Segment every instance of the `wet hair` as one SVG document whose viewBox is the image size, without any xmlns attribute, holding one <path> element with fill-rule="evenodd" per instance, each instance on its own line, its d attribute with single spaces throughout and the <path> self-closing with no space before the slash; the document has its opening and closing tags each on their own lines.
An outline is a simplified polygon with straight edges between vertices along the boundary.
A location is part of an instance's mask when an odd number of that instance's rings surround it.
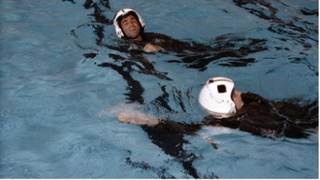
<svg viewBox="0 0 320 180">
<path fill-rule="evenodd" d="M 124 35 L 124 38 L 127 39 L 128 39 L 128 38 L 124 32 L 122 28 L 121 23 L 122 19 L 123 19 L 129 16 L 130 15 L 134 16 L 138 23 L 140 27 L 140 35 L 142 35 L 143 37 L 144 31 L 144 26 L 143 28 L 136 13 L 132 11 L 130 11 L 130 12 L 124 15 L 119 17 L 117 20 L 118 25 L 121 29 Z"/>
</svg>

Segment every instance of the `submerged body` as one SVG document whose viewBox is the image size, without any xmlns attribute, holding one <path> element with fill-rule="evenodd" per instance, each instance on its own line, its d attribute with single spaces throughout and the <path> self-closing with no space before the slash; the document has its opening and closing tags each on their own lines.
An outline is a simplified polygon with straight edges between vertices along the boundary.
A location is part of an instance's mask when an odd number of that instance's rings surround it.
<svg viewBox="0 0 320 180">
<path fill-rule="evenodd" d="M 192 135 L 197 133 L 202 127 L 209 126 L 221 126 L 231 128 L 238 128 L 239 130 L 248 132 L 258 136 L 276 138 L 282 137 L 295 138 L 306 138 L 312 131 L 315 132 L 318 125 L 318 102 L 316 101 L 305 106 L 301 106 L 295 103 L 285 102 L 270 102 L 258 95 L 250 93 L 242 93 L 241 97 L 244 103 L 240 110 L 235 114 L 237 115 L 228 118 L 218 119 L 212 116 L 206 116 L 201 124 L 188 124 L 172 121 L 169 119 L 159 119 L 153 116 L 145 114 L 139 111 L 131 113 L 127 113 L 124 111 L 118 114 L 119 122 L 141 125 L 142 129 L 146 132 L 152 142 L 161 148 L 165 153 L 174 157 L 180 162 L 189 175 L 190 175 L 194 178 L 198 178 L 200 177 L 196 169 L 193 165 L 193 161 L 198 158 L 194 153 L 184 150 L 184 144 L 190 143 L 185 138 L 184 140 L 185 135 Z M 206 140 L 213 148 L 217 149 L 218 147 L 214 140 L 206 139 Z M 213 173 L 213 178 L 218 178 Z"/>
<path fill-rule="evenodd" d="M 317 113 L 318 106 L 317 102 L 301 107 L 297 104 L 286 102 L 270 102 L 260 96 L 250 93 L 242 93 L 242 99 L 245 105 L 239 110 L 235 116 L 229 118 L 221 119 L 217 119 L 210 116 L 205 118 L 204 124 L 208 125 L 219 126 L 223 126 L 233 128 L 238 128 L 241 130 L 249 132 L 253 134 L 262 136 L 281 137 L 283 136 L 293 138 L 303 138 L 308 136 L 304 129 L 313 128 L 317 128 L 318 124 L 318 111 Z M 301 115 L 298 116 L 294 114 L 287 113 L 293 111 Z"/>
<path fill-rule="evenodd" d="M 199 52 L 207 52 L 211 50 L 213 50 L 212 47 L 205 45 L 193 42 L 191 43 L 178 40 L 166 35 L 158 33 L 148 32 L 144 32 L 142 36 L 142 40 L 140 41 L 131 41 L 131 43 L 135 43 L 139 48 L 140 49 L 142 50 L 149 49 L 145 47 L 150 45 L 158 47 L 160 47 L 156 52 L 159 51 L 166 52 L 185 53 L 190 52 L 188 53 L 194 52 L 192 53 Z M 146 51 L 149 52 L 154 52 L 156 51 Z"/>
<path fill-rule="evenodd" d="M 174 129 L 174 132 L 182 134 L 188 134 L 193 133 L 200 129 L 201 127 L 206 125 L 217 126 L 222 126 L 232 128 L 239 128 L 240 130 L 249 132 L 255 135 L 274 137 L 304 138 L 308 136 L 307 129 L 316 129 L 318 126 L 318 102 L 314 102 L 304 106 L 301 106 L 295 103 L 287 102 L 270 102 L 258 95 L 251 93 L 242 93 L 241 95 L 244 105 L 237 112 L 234 116 L 227 118 L 219 119 L 212 116 L 206 116 L 201 124 L 187 124 L 170 121 L 169 119 L 162 120 L 152 116 L 146 115 L 142 113 L 128 114 L 122 112 L 117 115 L 120 122 L 142 125 L 147 126 L 151 129 L 169 129 Z"/>
</svg>

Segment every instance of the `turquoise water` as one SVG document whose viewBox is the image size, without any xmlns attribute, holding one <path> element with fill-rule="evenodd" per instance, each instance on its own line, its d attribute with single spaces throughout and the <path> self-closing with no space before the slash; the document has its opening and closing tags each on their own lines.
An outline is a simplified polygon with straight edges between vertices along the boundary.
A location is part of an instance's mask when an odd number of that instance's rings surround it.
<svg viewBox="0 0 320 180">
<path fill-rule="evenodd" d="M 188 178 L 192 177 L 177 159 L 167 154 L 149 139 L 147 133 L 139 126 L 119 123 L 114 113 L 116 109 L 129 107 L 125 104 L 136 97 L 128 86 L 130 81 L 113 68 L 97 66 L 106 62 L 121 68 L 121 62 L 117 58 L 131 59 L 128 53 L 109 48 L 118 44 L 113 28 L 108 22 L 117 10 L 124 7 L 131 7 L 141 13 L 147 25 L 145 30 L 165 34 L 180 40 L 193 41 L 208 45 L 215 46 L 225 43 L 225 47 L 237 52 L 242 48 L 249 50 L 240 57 L 217 57 L 213 53 L 205 62 L 196 53 L 194 64 L 187 63 L 174 53 L 162 54 L 143 54 L 160 74 L 164 74 L 172 80 L 167 80 L 151 74 L 141 72 L 137 66 L 132 66 L 132 70 L 127 77 L 132 78 L 144 90 L 138 97 L 143 99 L 143 104 L 136 105 L 145 112 L 162 117 L 169 117 L 175 121 L 190 123 L 201 121 L 205 114 L 201 110 L 197 102 L 197 95 L 204 82 L 211 76 L 225 76 L 233 78 L 239 90 L 253 92 L 271 100 L 298 99 L 301 103 L 318 99 L 318 1 L 307 1 L 291 0 L 285 1 L 269 0 L 242 4 L 238 1 L 179 0 L 173 1 L 165 0 L 109 1 L 105 0 L 67 1 L 54 0 L 50 1 L 17 1 L 1 0 L 0 5 L 0 99 L 0 140 L 0 178 L 156 178 L 163 177 Z M 190 143 L 183 144 L 183 149 L 196 155 L 193 165 L 200 177 L 239 178 L 318 178 L 318 134 L 313 134 L 309 138 L 296 140 L 286 138 L 274 139 L 259 137 L 237 130 L 219 127 L 205 127 L 195 134 L 183 137 Z M 166 108 L 156 99 L 164 94 L 168 96 L 161 99 L 170 108 Z M 259 44 L 250 44 L 250 39 L 259 39 L 263 42 Z M 219 148 L 213 148 L 207 140 L 215 142 Z"/>
</svg>

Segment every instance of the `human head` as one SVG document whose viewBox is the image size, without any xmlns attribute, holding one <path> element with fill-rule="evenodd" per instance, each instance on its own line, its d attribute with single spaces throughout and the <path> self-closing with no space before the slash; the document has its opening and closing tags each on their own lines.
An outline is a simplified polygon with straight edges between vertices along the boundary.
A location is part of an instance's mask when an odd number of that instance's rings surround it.
<svg viewBox="0 0 320 180">
<path fill-rule="evenodd" d="M 234 84 L 233 80 L 230 79 L 225 77 L 214 77 L 209 79 L 201 90 L 199 96 L 199 102 L 200 104 L 208 113 L 216 118 L 227 118 L 232 116 L 236 114 L 237 110 L 238 108 L 238 111 L 241 107 L 243 103 L 241 98 L 241 94 L 240 92 L 235 90 L 234 88 Z"/>
<path fill-rule="evenodd" d="M 145 25 L 143 20 L 141 17 L 135 10 L 127 8 L 125 8 L 118 11 L 115 16 L 113 22 L 117 36 L 120 38 L 125 39 L 135 39 L 143 33 L 144 27 Z"/>
</svg>

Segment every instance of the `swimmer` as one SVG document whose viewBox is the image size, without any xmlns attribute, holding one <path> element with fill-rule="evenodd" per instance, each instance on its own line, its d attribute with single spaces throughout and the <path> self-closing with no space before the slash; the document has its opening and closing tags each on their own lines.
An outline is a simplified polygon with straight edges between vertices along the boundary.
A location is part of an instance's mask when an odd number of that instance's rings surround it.
<svg viewBox="0 0 320 180">
<path fill-rule="evenodd" d="M 143 37 L 144 29 L 145 25 L 143 20 L 139 14 L 134 10 L 133 9 L 125 8 L 126 9 L 121 9 L 116 15 L 114 19 L 114 26 L 118 37 L 124 39 L 131 40 L 135 42 L 140 43 L 144 41 L 144 35 Z M 143 50 L 146 52 L 157 52 L 161 50 L 163 50 L 160 46 L 150 43 L 146 43 L 144 46 Z"/>
<path fill-rule="evenodd" d="M 150 115 L 146 115 L 141 112 L 128 114 L 124 111 L 118 114 L 118 118 L 120 122 L 143 125 L 149 128 L 172 129 L 184 134 L 193 133 L 201 128 L 201 126 L 222 126 L 232 128 L 237 128 L 243 131 L 249 132 L 256 135 L 267 137 L 280 137 L 303 138 L 308 136 L 307 129 L 316 129 L 318 126 L 318 103 L 317 101 L 302 107 L 298 104 L 287 102 L 271 102 L 258 95 L 251 93 L 242 93 L 234 88 L 234 83 L 231 79 L 223 77 L 215 77 L 208 80 L 199 93 L 199 103 L 204 110 L 208 113 L 201 124 L 195 124 L 189 125 L 170 121 L 170 120 L 157 118 Z"/>
<path fill-rule="evenodd" d="M 129 8 L 125 8 L 118 11 L 115 15 L 113 19 L 113 23 L 117 37 L 124 40 L 134 43 L 134 45 L 140 47 L 144 52 L 151 53 L 168 51 L 179 52 L 204 52 L 212 49 L 211 47 L 193 42 L 191 43 L 183 42 L 172 38 L 166 35 L 160 34 L 158 33 L 144 32 L 145 24 L 142 18 L 138 12 Z"/>
<path fill-rule="evenodd" d="M 303 138 L 308 136 L 306 129 L 318 128 L 318 101 L 302 107 L 294 103 L 286 102 L 270 102 L 260 96 L 250 93 L 242 93 L 234 88 L 234 83 L 231 79 L 222 77 L 215 77 L 209 79 L 201 90 L 199 96 L 199 104 L 209 115 L 205 117 L 202 123 L 196 124 L 189 124 L 177 122 L 167 119 L 162 119 L 152 115 L 148 115 L 134 108 L 123 108 L 117 113 L 117 117 L 120 122 L 125 123 L 139 125 L 147 134 L 152 142 L 158 146 L 166 153 L 176 158 L 182 165 L 188 174 L 195 178 L 200 178 L 196 168 L 193 165 L 193 161 L 200 157 L 190 152 L 183 148 L 184 144 L 189 142 L 184 137 L 187 135 L 193 135 L 204 126 L 222 126 L 232 128 L 237 128 L 243 131 L 249 132 L 255 135 L 274 138 L 280 137 Z M 210 139 L 204 139 L 217 150 L 218 146 L 214 141 Z"/>
</svg>

